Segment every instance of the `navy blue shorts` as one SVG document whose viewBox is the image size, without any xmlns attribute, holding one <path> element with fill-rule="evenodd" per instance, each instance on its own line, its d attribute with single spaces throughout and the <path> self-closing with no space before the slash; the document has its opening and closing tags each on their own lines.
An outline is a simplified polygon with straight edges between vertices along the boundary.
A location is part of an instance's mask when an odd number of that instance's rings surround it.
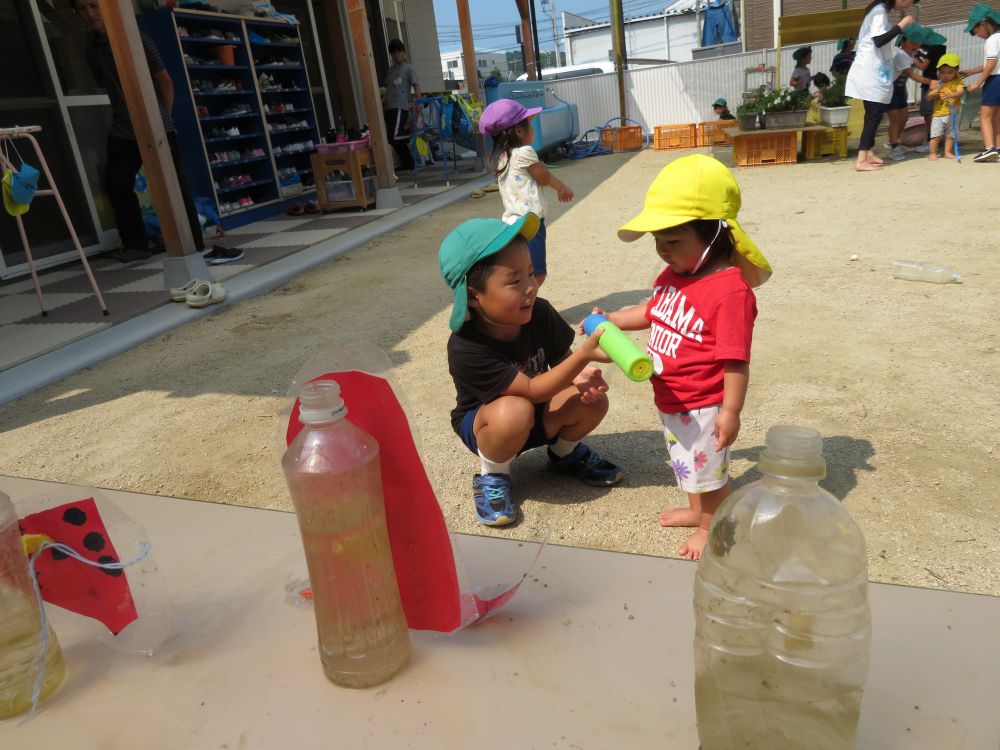
<svg viewBox="0 0 1000 750">
<path fill-rule="evenodd" d="M 544 416 L 547 404 L 535 404 L 535 419 L 534 424 L 524 445 L 518 452 L 518 454 L 534 448 L 555 443 L 556 437 L 550 438 L 546 435 L 544 424 Z M 478 455 L 478 447 L 474 430 L 474 424 L 475 418 L 481 406 L 479 406 L 465 414 L 459 426 L 459 436 L 473 454 Z"/>
<path fill-rule="evenodd" d="M 982 105 L 994 107 L 1000 106 L 1000 74 L 988 76 L 982 88 Z"/>
<path fill-rule="evenodd" d="M 907 108 L 908 107 L 906 83 L 898 85 L 894 85 L 892 98 L 890 102 L 885 105 L 885 110 L 889 111 Z"/>
<path fill-rule="evenodd" d="M 546 229 L 545 220 L 542 219 L 537 233 L 528 243 L 528 247 L 533 266 L 534 275 L 543 275 L 547 273 L 546 258 Z"/>
</svg>

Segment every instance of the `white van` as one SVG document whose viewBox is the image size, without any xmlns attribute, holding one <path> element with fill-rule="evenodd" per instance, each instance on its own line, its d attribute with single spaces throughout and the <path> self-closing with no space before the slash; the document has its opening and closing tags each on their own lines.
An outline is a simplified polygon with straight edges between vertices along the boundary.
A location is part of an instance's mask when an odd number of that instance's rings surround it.
<svg viewBox="0 0 1000 750">
<path fill-rule="evenodd" d="M 609 61 L 597 61 L 588 63 L 552 68 L 542 68 L 542 81 L 559 80 L 577 77 L 610 73 L 615 71 L 615 64 Z M 525 73 L 517 77 L 517 81 L 527 81 L 529 76 Z"/>
</svg>

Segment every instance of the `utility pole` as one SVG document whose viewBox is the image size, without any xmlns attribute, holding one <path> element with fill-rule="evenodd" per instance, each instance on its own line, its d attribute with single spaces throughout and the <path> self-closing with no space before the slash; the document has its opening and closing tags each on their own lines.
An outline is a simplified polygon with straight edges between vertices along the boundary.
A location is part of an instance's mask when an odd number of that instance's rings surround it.
<svg viewBox="0 0 1000 750">
<path fill-rule="evenodd" d="M 531 29 L 536 64 L 537 80 L 542 80 L 543 76 L 542 53 L 541 48 L 539 44 L 537 18 L 535 6 L 535 0 L 528 0 L 529 4 Z"/>
<path fill-rule="evenodd" d="M 622 0 L 610 0 L 610 18 L 612 26 L 612 34 L 616 73 L 618 82 L 621 126 L 624 126 L 627 118 L 627 105 L 625 79 L 625 73 L 627 65 L 627 54 L 625 46 L 624 23 L 623 7 Z"/>
<path fill-rule="evenodd" d="M 564 64 L 562 48 L 562 40 L 558 33 L 558 13 L 556 5 L 556 0 L 541 0 L 542 12 L 550 17 L 552 28 L 552 34 L 556 55 L 556 59 L 557 67 Z M 551 10 L 548 9 L 551 5 Z"/>
</svg>

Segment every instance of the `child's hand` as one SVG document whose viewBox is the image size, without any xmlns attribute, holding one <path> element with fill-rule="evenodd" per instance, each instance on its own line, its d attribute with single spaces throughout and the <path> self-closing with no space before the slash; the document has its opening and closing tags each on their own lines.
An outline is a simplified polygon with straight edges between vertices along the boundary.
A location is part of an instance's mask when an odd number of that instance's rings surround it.
<svg viewBox="0 0 1000 750">
<path fill-rule="evenodd" d="M 723 409 L 716 418 L 715 423 L 715 427 L 716 439 L 714 448 L 717 453 L 733 443 L 738 435 L 741 424 L 739 412 Z"/>
<path fill-rule="evenodd" d="M 940 81 L 936 80 L 935 80 L 931 82 L 930 87 L 930 91 L 936 91 L 941 88 L 939 87 L 941 86 Z"/>
<path fill-rule="evenodd" d="M 599 314 L 607 317 L 607 313 L 598 307 L 594 307 L 591 314 Z M 583 325 L 583 321 L 582 319 L 578 325 L 578 333 L 581 335 L 586 335 L 586 333 Z"/>
<path fill-rule="evenodd" d="M 574 196 L 574 192 L 569 187 L 564 185 L 563 187 L 558 190 L 557 194 L 559 202 L 565 203 L 573 200 Z"/>
<path fill-rule="evenodd" d="M 609 363 L 613 360 L 599 347 L 599 340 L 603 332 L 597 329 L 594 333 L 587 337 L 580 349 L 584 351 L 586 358 L 590 361 Z"/>
<path fill-rule="evenodd" d="M 599 368 L 588 366 L 573 380 L 573 385 L 577 387 L 581 395 L 581 402 L 585 404 L 593 403 L 601 397 L 608 390 L 608 386 L 602 375 L 602 371 Z"/>
</svg>

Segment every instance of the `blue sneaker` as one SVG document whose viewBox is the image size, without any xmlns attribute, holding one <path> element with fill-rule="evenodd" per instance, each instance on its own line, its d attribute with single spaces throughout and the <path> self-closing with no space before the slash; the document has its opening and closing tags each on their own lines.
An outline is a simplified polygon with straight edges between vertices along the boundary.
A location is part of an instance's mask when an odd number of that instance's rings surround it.
<svg viewBox="0 0 1000 750">
<path fill-rule="evenodd" d="M 483 475 L 476 474 L 473 479 L 474 498 L 478 522 L 488 526 L 504 526 L 514 522 L 516 515 L 511 496 L 512 484 L 509 475 L 492 473 Z"/>
<path fill-rule="evenodd" d="M 560 458 L 552 452 L 551 448 L 547 448 L 550 468 L 561 473 L 572 474 L 586 484 L 594 486 L 609 486 L 618 482 L 623 477 L 623 469 L 606 460 L 602 459 L 598 454 L 583 443 L 579 443 L 569 455 Z"/>
</svg>

